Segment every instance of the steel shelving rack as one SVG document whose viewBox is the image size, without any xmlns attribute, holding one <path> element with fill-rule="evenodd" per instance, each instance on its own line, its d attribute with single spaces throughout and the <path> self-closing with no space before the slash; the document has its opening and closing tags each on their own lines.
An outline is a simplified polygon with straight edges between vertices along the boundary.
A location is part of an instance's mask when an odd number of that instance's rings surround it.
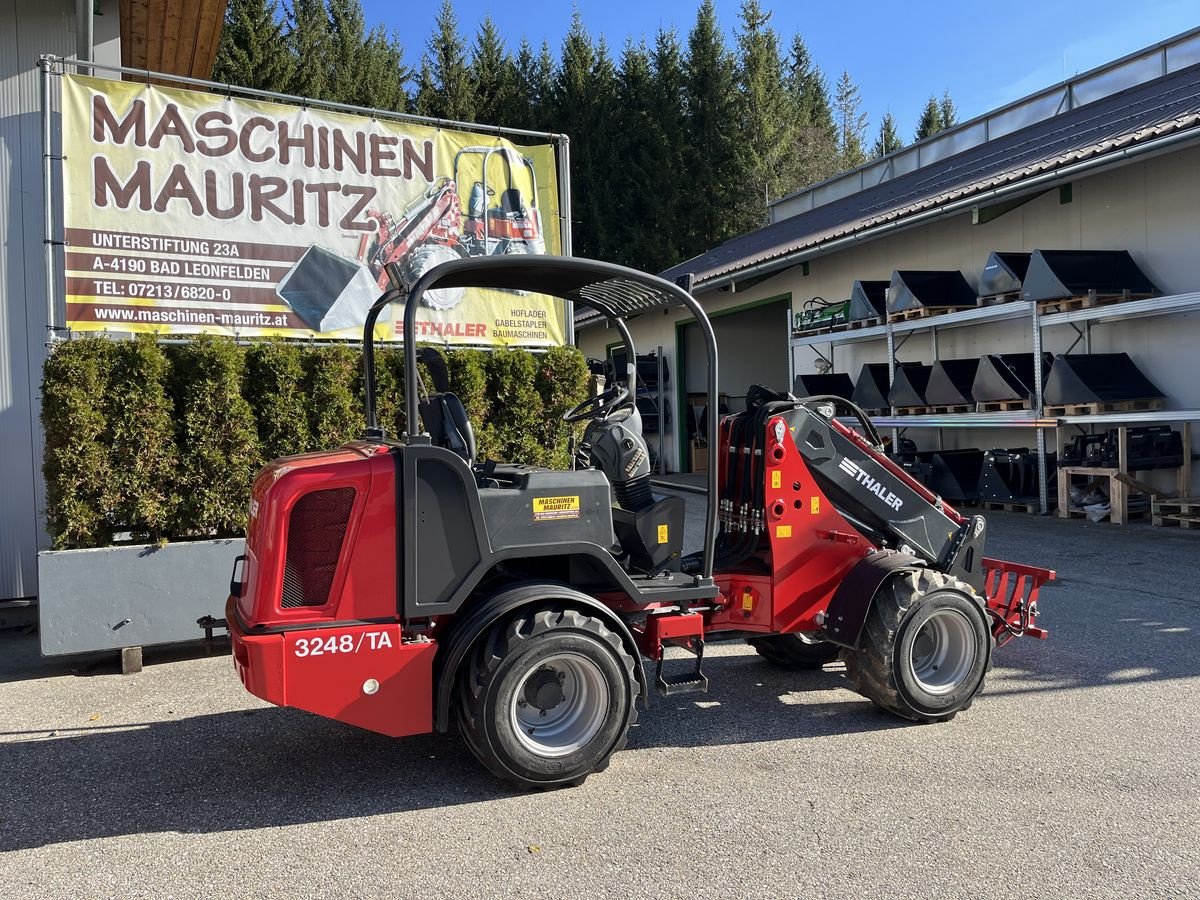
<svg viewBox="0 0 1200 900">
<path fill-rule="evenodd" d="M 1029 410 L 1006 412 L 897 416 L 894 407 L 887 416 L 872 417 L 876 427 L 892 428 L 894 446 L 898 443 L 899 431 L 908 428 L 1028 428 L 1035 429 L 1039 478 L 1039 503 L 1043 515 L 1049 511 L 1048 499 L 1046 445 L 1048 431 L 1071 426 L 1152 423 L 1187 423 L 1200 420 L 1200 409 L 1161 410 L 1050 417 L 1044 416 L 1042 359 L 1044 330 L 1056 326 L 1070 326 L 1077 334 L 1066 353 L 1083 343 L 1084 353 L 1091 351 L 1091 332 L 1094 325 L 1200 310 L 1200 291 L 1052 313 L 1043 313 L 1033 301 L 1014 301 L 904 321 L 889 321 L 877 325 L 816 334 L 793 334 L 789 346 L 789 381 L 794 381 L 796 348 L 809 347 L 833 368 L 836 346 L 878 340 L 885 340 L 890 381 L 894 380 L 897 353 L 914 334 L 929 334 L 933 362 L 939 359 L 938 334 L 945 330 L 1016 320 L 1027 322 L 1032 338 L 1035 373 L 1034 396 Z M 820 350 L 827 345 L 828 356 Z"/>
</svg>

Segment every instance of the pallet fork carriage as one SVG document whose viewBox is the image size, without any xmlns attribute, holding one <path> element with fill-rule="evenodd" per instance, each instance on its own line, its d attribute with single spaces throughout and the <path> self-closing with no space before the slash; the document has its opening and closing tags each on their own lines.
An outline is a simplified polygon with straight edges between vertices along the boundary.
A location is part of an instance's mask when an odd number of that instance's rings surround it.
<svg viewBox="0 0 1200 900">
<path fill-rule="evenodd" d="M 425 273 L 408 294 L 389 289 L 373 307 L 363 330 L 367 429 L 362 438 L 338 449 L 277 460 L 266 467 L 253 485 L 245 556 L 238 560 L 226 609 L 236 670 L 246 688 L 258 697 L 394 736 L 457 729 L 478 759 L 499 777 L 526 788 L 579 784 L 619 750 L 652 688 L 666 694 L 707 690 L 703 648 L 713 639 L 747 640 L 768 662 L 810 669 L 842 656 L 850 685 L 881 709 L 917 722 L 946 721 L 971 705 L 990 666 L 993 648 L 1020 634 L 1046 637 L 1037 623 L 1039 590 L 1054 572 L 984 558 L 986 522 L 954 511 L 884 456 L 868 417 L 838 397 L 795 397 L 754 386 L 746 413 L 707 422 L 709 445 L 720 450 L 709 474 L 701 551 L 683 555 L 684 500 L 652 493 L 647 449 L 633 400 L 634 372 L 562 417 L 586 425 L 572 471 L 476 459 L 472 424 L 457 397 L 445 390 L 417 397 L 418 347 L 405 342 L 407 433 L 393 440 L 376 423 L 373 325 L 387 305 L 405 298 L 405 333 L 411 334 L 426 291 L 476 287 L 547 294 L 596 309 L 618 329 L 629 361 L 638 358 L 625 318 L 661 308 L 684 307 L 695 317 L 707 350 L 709 410 L 716 409 L 718 348 L 704 309 L 686 290 L 653 276 L 589 259 L 507 255 L 450 261 Z"/>
</svg>

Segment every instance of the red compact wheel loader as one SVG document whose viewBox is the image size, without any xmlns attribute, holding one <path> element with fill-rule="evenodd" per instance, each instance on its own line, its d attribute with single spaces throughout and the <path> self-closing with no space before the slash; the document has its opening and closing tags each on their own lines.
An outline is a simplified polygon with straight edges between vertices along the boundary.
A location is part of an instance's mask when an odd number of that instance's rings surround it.
<svg viewBox="0 0 1200 900">
<path fill-rule="evenodd" d="M 524 788 L 573 785 L 605 767 L 654 689 L 665 694 L 708 689 L 701 663 L 709 640 L 746 640 L 769 661 L 796 668 L 816 668 L 841 655 L 851 687 L 882 709 L 915 722 L 945 721 L 969 706 L 981 688 L 995 647 L 1018 635 L 1047 636 L 1036 624 L 1038 590 L 1054 572 L 984 558 L 985 520 L 956 512 L 884 456 L 869 418 L 835 398 L 797 398 L 755 388 L 746 412 L 706 423 L 710 446 L 720 450 L 709 472 L 702 550 L 683 555 L 684 500 L 652 492 L 647 449 L 633 397 L 633 373 L 563 417 L 587 425 L 571 472 L 476 459 L 471 424 L 456 396 L 442 390 L 418 399 L 418 348 L 405 345 L 407 433 L 391 440 L 376 424 L 372 332 L 380 311 L 406 295 L 394 287 L 373 306 L 363 330 L 367 429 L 362 439 L 333 450 L 274 460 L 253 486 L 245 554 L 235 565 L 226 617 L 236 670 L 246 689 L 260 698 L 393 736 L 457 729 L 480 762 L 498 776 Z M 406 296 L 404 333 L 411 335 L 423 295 L 431 290 L 482 288 L 547 294 L 594 307 L 618 329 L 629 361 L 637 358 L 625 318 L 678 305 L 694 316 L 707 347 L 709 411 L 717 407 L 717 347 L 706 313 L 687 290 L 658 278 L 611 264 L 575 258 L 506 255 L 448 261 L 427 272 Z"/>
</svg>

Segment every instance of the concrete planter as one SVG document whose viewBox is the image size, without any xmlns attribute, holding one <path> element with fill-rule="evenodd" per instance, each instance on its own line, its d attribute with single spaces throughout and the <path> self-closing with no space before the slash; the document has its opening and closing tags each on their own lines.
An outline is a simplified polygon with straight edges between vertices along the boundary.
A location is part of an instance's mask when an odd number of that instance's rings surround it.
<svg viewBox="0 0 1200 900">
<path fill-rule="evenodd" d="M 197 639 L 203 636 L 195 621 L 206 614 L 222 619 L 235 558 L 244 552 L 243 539 L 225 539 L 155 545 L 134 545 L 79 550 L 45 551 L 38 554 L 41 652 L 48 656 L 163 644 Z"/>
</svg>

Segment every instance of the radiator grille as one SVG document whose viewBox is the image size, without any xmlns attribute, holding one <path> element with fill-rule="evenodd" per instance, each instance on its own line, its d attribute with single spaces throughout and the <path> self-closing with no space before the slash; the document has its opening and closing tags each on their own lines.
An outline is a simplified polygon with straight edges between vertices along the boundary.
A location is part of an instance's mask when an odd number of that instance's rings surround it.
<svg viewBox="0 0 1200 900">
<path fill-rule="evenodd" d="M 288 538 L 281 602 L 283 608 L 323 606 L 328 600 L 355 495 L 354 487 L 345 487 L 315 491 L 305 495 L 294 506 L 289 517 Z"/>
</svg>

